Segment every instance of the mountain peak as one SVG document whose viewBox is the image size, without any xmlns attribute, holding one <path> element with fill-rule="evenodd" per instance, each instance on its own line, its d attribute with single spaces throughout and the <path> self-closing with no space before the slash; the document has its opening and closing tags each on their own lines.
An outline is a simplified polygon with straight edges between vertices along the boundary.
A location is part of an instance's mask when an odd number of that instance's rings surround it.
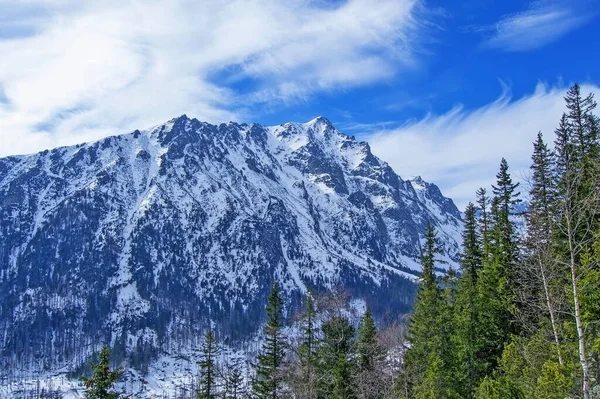
<svg viewBox="0 0 600 399">
<path fill-rule="evenodd" d="M 216 325 L 221 333 L 242 341 L 259 329 L 266 296 L 275 278 L 280 282 L 290 311 L 309 286 L 320 292 L 343 285 L 354 298 L 363 300 L 377 314 L 407 311 L 414 288 L 412 280 L 419 272 L 420 243 L 428 221 L 435 224 L 450 263 L 458 261 L 461 221 L 453 212 L 452 201 L 431 190 L 416 193 L 386 164 L 370 153 L 367 143 L 357 142 L 338 132 L 325 117 L 272 127 L 231 123 L 212 125 L 183 115 L 152 129 L 90 143 L 12 159 L 0 158 L 0 241 L 4 255 L 0 260 L 0 282 L 0 303 L 9 305 L 0 315 L 0 364 L 12 364 L 11 370 L 35 367 L 38 354 L 48 357 L 52 371 L 74 365 L 90 356 L 83 342 L 123 342 L 125 354 L 164 352 L 191 344 L 173 340 L 201 336 L 206 326 Z M 22 350 L 21 331 L 28 331 L 30 350 L 14 365 L 15 354 Z M 56 340 L 56 345 L 47 346 L 48 333 Z M 52 352 L 61 347 L 66 353 Z"/>
<path fill-rule="evenodd" d="M 414 189 L 419 191 L 424 190 L 426 189 L 427 185 L 427 183 L 423 180 L 421 176 L 418 175 L 409 180 L 411 183 Z"/>
<path fill-rule="evenodd" d="M 333 127 L 333 125 L 330 120 L 323 116 L 317 116 L 317 117 L 313 119 L 306 123 L 308 125 L 312 125 L 310 126 L 317 125 L 324 125 L 328 126 Z"/>
</svg>

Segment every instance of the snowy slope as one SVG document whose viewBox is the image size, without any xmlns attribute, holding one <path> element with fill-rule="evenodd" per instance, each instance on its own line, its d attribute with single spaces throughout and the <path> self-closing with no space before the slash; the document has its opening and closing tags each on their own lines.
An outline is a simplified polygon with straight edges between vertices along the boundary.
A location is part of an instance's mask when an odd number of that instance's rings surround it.
<svg viewBox="0 0 600 399">
<path fill-rule="evenodd" d="M 210 125 L 184 115 L 154 128 L 31 155 L 0 158 L 0 375 L 18 364 L 19 372 L 72 369 L 83 363 L 99 344 L 107 341 L 131 364 L 140 365 L 169 348 L 190 346 L 203 329 L 211 323 L 236 342 L 254 333 L 262 321 L 265 298 L 274 279 L 280 280 L 285 290 L 288 309 L 293 309 L 308 288 L 321 290 L 344 284 L 355 298 L 362 298 L 378 313 L 407 311 L 414 294 L 422 234 L 428 222 L 436 224 L 447 258 L 454 263 L 458 256 L 461 223 L 460 214 L 450 199 L 444 197 L 436 186 L 418 179 L 406 181 L 370 152 L 369 145 L 342 134 L 325 118 L 271 127 L 233 123 Z"/>
</svg>

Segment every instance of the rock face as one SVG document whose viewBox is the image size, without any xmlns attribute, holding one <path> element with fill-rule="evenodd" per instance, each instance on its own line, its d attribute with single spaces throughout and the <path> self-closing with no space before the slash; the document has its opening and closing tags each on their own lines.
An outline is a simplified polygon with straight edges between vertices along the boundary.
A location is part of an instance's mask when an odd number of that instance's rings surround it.
<svg viewBox="0 0 600 399">
<path fill-rule="evenodd" d="M 341 284 L 355 297 L 364 299 L 379 315 L 407 310 L 414 295 L 421 237 L 428 222 L 435 224 L 449 261 L 457 261 L 462 216 L 450 199 L 444 197 L 436 186 L 418 179 L 403 180 L 385 163 L 373 155 L 367 143 L 357 141 L 339 132 L 322 116 L 304 124 L 290 123 L 273 127 L 232 123 L 212 125 L 182 116 L 149 130 L 107 138 L 101 141 L 0 160 L 0 370 L 27 369 L 71 369 L 84 361 L 98 342 L 110 342 L 121 355 L 141 364 L 161 349 L 185 345 L 211 322 L 232 339 L 243 339 L 256 331 L 262 321 L 265 300 L 274 278 L 283 285 L 289 310 L 295 308 L 306 289 L 323 290 Z"/>
</svg>

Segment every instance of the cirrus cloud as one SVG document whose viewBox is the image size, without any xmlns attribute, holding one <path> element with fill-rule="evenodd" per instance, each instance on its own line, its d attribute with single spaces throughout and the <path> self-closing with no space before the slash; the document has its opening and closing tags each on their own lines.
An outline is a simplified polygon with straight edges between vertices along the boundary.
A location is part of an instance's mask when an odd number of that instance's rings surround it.
<svg viewBox="0 0 600 399">
<path fill-rule="evenodd" d="M 554 131 L 562 114 L 566 110 L 563 97 L 567 87 L 550 86 L 540 83 L 532 94 L 514 100 L 507 88 L 496 101 L 477 109 L 468 110 L 459 105 L 442 115 L 430 115 L 421 120 L 392 129 L 381 130 L 370 134 L 367 138 L 375 154 L 387 161 L 398 172 L 407 176 L 421 175 L 424 179 L 438 183 L 446 196 L 452 197 L 460 208 L 473 199 L 478 187 L 488 187 L 494 182 L 501 158 L 507 158 L 515 181 L 526 179 L 531 161 L 532 144 L 538 132 L 542 132 L 547 143 L 552 144 L 554 140 Z M 593 85 L 582 85 L 582 92 L 600 94 L 600 87 Z"/>
</svg>

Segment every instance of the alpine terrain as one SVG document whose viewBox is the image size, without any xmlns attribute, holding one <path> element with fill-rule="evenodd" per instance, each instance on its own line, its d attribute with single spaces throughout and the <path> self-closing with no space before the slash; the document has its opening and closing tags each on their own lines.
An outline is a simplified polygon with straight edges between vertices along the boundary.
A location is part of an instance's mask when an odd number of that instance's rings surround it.
<svg viewBox="0 0 600 399">
<path fill-rule="evenodd" d="M 342 134 L 323 116 L 306 123 L 288 123 L 278 126 L 229 123 L 214 126 L 183 115 L 159 126 L 90 143 L 0 159 L 0 368 L 4 384 L 30 374 L 70 372 L 85 364 L 104 342 L 110 344 L 116 357 L 136 369 L 165 353 L 176 354 L 196 344 L 208 326 L 214 326 L 230 345 L 250 339 L 263 323 L 265 300 L 275 279 L 282 286 L 288 315 L 298 308 L 303 294 L 310 289 L 317 292 L 343 285 L 354 300 L 365 302 L 379 319 L 409 310 L 415 294 L 422 240 L 428 223 L 435 225 L 448 265 L 456 265 L 460 248 L 461 214 L 451 200 L 443 196 L 438 187 L 419 178 L 404 180 L 371 152 L 368 144 Z"/>
</svg>

